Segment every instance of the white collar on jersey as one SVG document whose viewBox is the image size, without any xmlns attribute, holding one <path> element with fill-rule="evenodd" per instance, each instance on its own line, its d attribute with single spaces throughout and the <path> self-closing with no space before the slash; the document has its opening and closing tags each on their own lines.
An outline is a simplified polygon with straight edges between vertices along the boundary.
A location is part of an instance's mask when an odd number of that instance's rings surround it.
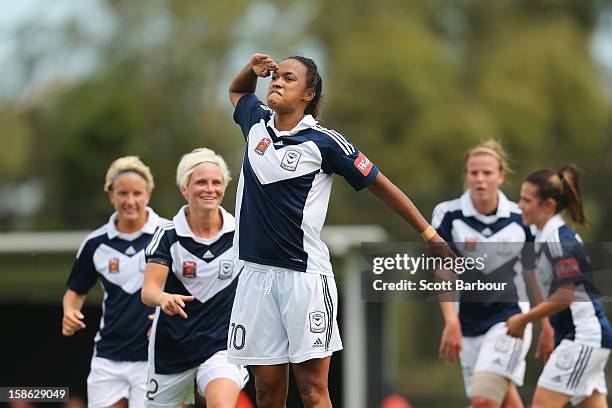
<svg viewBox="0 0 612 408">
<path fill-rule="evenodd" d="M 214 236 L 210 238 L 204 238 L 194 235 L 189 226 L 186 217 L 186 211 L 189 205 L 184 205 L 178 212 L 173 219 L 175 230 L 178 236 L 188 237 L 201 244 L 210 245 L 218 240 L 224 234 L 235 230 L 235 221 L 233 216 L 222 207 L 219 206 L 223 219 L 223 225 L 220 231 Z"/>
<path fill-rule="evenodd" d="M 460 199 L 461 211 L 465 217 L 474 217 L 478 220 L 486 224 L 492 223 L 502 218 L 508 218 L 511 214 L 511 203 L 505 195 L 504 193 L 498 190 L 498 204 L 496 213 L 492 215 L 484 215 L 479 213 L 474 207 L 469 190 L 468 190 L 463 193 Z"/>
<path fill-rule="evenodd" d="M 564 220 L 560 214 L 556 214 L 548 220 L 542 229 L 537 231 L 535 238 L 535 242 L 544 242 L 548 241 L 551 235 L 562 226 L 566 224 Z"/>
<path fill-rule="evenodd" d="M 272 113 L 266 125 L 273 130 L 277 137 L 281 137 L 292 136 L 304 129 L 308 129 L 314 127 L 318 123 L 312 115 L 305 115 L 296 126 L 292 129 L 288 131 L 280 131 L 276 129 L 274 120 L 275 116 L 275 112 Z"/>
<path fill-rule="evenodd" d="M 123 233 L 117 230 L 116 225 L 118 214 L 115 212 L 110 216 L 108 224 L 108 237 L 111 239 L 118 237 L 125 240 L 131 241 L 139 237 L 144 233 L 150 234 L 154 234 L 156 230 L 159 225 L 159 215 L 154 212 L 152 208 L 146 206 L 146 210 L 148 213 L 148 217 L 147 221 L 144 226 L 140 230 L 133 233 Z"/>
</svg>

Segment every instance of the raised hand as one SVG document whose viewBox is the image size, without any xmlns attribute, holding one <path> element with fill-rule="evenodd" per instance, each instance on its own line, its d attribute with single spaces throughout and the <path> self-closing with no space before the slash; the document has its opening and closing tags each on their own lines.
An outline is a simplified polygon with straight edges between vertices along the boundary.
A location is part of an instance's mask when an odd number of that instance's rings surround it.
<svg viewBox="0 0 612 408">
<path fill-rule="evenodd" d="M 260 53 L 256 53 L 252 55 L 250 62 L 253 71 L 257 76 L 262 77 L 268 77 L 272 71 L 276 71 L 278 69 L 278 65 L 269 55 Z"/>
</svg>

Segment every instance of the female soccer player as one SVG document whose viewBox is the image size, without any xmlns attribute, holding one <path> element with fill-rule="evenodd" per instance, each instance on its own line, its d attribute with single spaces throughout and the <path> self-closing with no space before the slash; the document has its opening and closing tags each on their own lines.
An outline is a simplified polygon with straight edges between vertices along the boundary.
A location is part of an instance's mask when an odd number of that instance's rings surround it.
<svg viewBox="0 0 612 408">
<path fill-rule="evenodd" d="M 468 189 L 460 198 L 442 203 L 434 208 L 432 224 L 446 241 L 452 242 L 458 255 L 469 256 L 492 249 L 492 244 L 505 246 L 506 250 L 497 252 L 486 261 L 491 266 L 476 275 L 479 278 L 508 283 L 500 301 L 493 298 L 472 299 L 460 294 L 460 305 L 458 314 L 454 302 L 444 301 L 440 303 L 445 322 L 440 345 L 440 356 L 449 363 L 460 357 L 466 393 L 473 407 L 523 407 L 516 385 L 522 385 L 526 366 L 525 359 L 531 340 L 531 326 L 522 342 L 506 335 L 505 321 L 511 316 L 529 308 L 529 303 L 518 300 L 526 298 L 520 270 L 523 245 L 506 243 L 522 243 L 533 240 L 532 234 L 522 223 L 519 209 L 516 203 L 509 201 L 499 188 L 503 183 L 508 170 L 507 157 L 501 145 L 493 140 L 488 140 L 469 150 L 466 155 L 465 176 Z"/>
<path fill-rule="evenodd" d="M 327 247 L 320 238 L 329 200 L 333 173 L 341 174 L 357 191 L 367 187 L 422 234 L 426 242 L 444 242 L 407 197 L 380 172 L 378 168 L 342 134 L 322 126 L 316 121 L 322 90 L 322 80 L 313 60 L 302 57 L 290 57 L 276 64 L 267 54 L 254 54 L 247 65 L 239 72 L 230 85 L 229 96 L 235 109 L 234 118 L 241 128 L 246 142 L 242 170 L 237 192 L 235 248 L 245 263 L 232 312 L 228 353 L 230 361 L 250 366 L 255 374 L 258 407 L 283 407 L 287 396 L 288 364 L 292 363 L 297 385 L 305 407 L 331 407 L 327 383 L 331 353 L 342 348 L 336 320 L 337 310 L 337 293 Z M 266 77 L 272 74 L 265 105 L 254 95 L 258 77 Z"/>
<path fill-rule="evenodd" d="M 149 377 L 145 405 L 149 407 L 179 407 L 183 402 L 194 404 L 193 384 L 195 379 L 199 393 L 204 396 L 208 407 L 235 408 L 241 388 L 246 384 L 249 375 L 244 367 L 228 363 L 226 350 L 230 314 L 242 264 L 231 249 L 234 236 L 235 225 L 233 216 L 219 206 L 231 177 L 224 159 L 209 149 L 201 148 L 184 155 L 178 165 L 176 179 L 178 187 L 188 204 L 180 209 L 172 221 L 160 229 L 146 250 L 147 264 L 142 294 L 143 302 L 157 308 L 149 345 Z"/>
<path fill-rule="evenodd" d="M 519 205 L 523 212 L 524 223 L 536 225 L 537 273 L 538 283 L 541 291 L 547 299 L 526 313 L 514 315 L 507 322 L 508 334 L 519 338 L 523 337 L 526 325 L 533 321 L 549 316 L 555 332 L 555 347 L 539 378 L 532 407 L 563 407 L 568 402 L 583 408 L 607 407 L 606 397 L 607 391 L 604 370 L 612 345 L 612 330 L 599 300 L 593 296 L 592 268 L 581 239 L 565 222 L 562 217 L 563 212 L 575 223 L 583 225 L 585 221 L 577 171 L 573 165 L 563 167 L 559 172 L 543 170 L 532 173 L 522 185 Z"/>
<path fill-rule="evenodd" d="M 69 337 L 86 326 L 81 310 L 88 292 L 99 278 L 105 294 L 100 328 L 95 338 L 95 344 L 90 373 L 87 380 L 88 388 L 88 407 L 143 407 L 146 386 L 147 360 L 147 331 L 150 325 L 147 315 L 153 312 L 152 308 L 143 305 L 140 298 L 145 264 L 144 250 L 151 240 L 157 228 L 168 221 L 161 218 L 148 206 L 155 183 L 149 169 L 135 155 L 116 159 L 107 171 L 104 189 L 115 209 L 115 213 L 110 218 L 109 222 L 86 237 L 79 250 L 67 284 L 68 288 L 63 299 L 63 309 L 62 334 Z"/>
</svg>

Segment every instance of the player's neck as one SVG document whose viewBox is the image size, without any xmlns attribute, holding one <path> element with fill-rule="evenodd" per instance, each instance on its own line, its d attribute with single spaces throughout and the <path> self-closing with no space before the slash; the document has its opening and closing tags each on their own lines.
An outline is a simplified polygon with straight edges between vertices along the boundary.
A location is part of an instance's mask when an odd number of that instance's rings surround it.
<svg viewBox="0 0 612 408">
<path fill-rule="evenodd" d="M 212 210 L 197 208 L 189 206 L 186 213 L 186 218 L 189 226 L 194 235 L 201 238 L 211 238 L 218 234 L 223 225 L 223 219 L 220 208 L 217 208 Z"/>
<path fill-rule="evenodd" d="M 498 195 L 494 195 L 496 196 L 488 200 L 477 200 L 479 201 L 472 200 L 473 205 L 476 211 L 480 214 L 484 215 L 488 215 L 492 213 L 497 209 L 498 205 Z"/>
<path fill-rule="evenodd" d="M 541 219 L 536 222 L 536 226 L 539 231 L 542 231 L 551 218 L 557 214 L 551 214 L 553 215 L 546 214 Z"/>
<path fill-rule="evenodd" d="M 128 220 L 119 218 L 116 223 L 115 228 L 121 233 L 130 234 L 139 231 L 143 228 L 146 223 L 148 219 L 148 210 L 139 218 L 135 220 Z"/>
<path fill-rule="evenodd" d="M 282 131 L 291 131 L 304 117 L 304 113 L 297 110 L 290 112 L 275 112 L 274 119 L 274 124 L 277 130 Z"/>
</svg>

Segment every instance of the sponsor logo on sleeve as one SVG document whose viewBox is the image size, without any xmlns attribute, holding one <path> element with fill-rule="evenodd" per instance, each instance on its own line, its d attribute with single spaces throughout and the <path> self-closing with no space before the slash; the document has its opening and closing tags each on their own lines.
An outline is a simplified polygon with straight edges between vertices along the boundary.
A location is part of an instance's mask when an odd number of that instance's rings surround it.
<svg viewBox="0 0 612 408">
<path fill-rule="evenodd" d="M 356 168 L 360 171 L 363 176 L 368 176 L 373 167 L 373 163 L 362 153 L 360 152 L 357 158 L 355 159 L 354 164 Z"/>
<path fill-rule="evenodd" d="M 196 262 L 192 261 L 184 261 L 183 264 L 183 276 L 187 278 L 195 278 L 197 275 L 197 266 Z"/>
<path fill-rule="evenodd" d="M 282 168 L 288 171 L 295 171 L 301 157 L 301 153 L 297 150 L 287 149 L 280 164 Z"/>
<path fill-rule="evenodd" d="M 261 139 L 261 140 L 257 145 L 254 150 L 256 154 L 263 156 L 270 144 L 272 144 L 272 140 L 268 137 L 265 137 Z"/>
<path fill-rule="evenodd" d="M 231 277 L 233 273 L 233 261 L 227 260 L 221 260 L 219 264 L 219 269 L 218 278 L 221 279 L 227 279 Z"/>
<path fill-rule="evenodd" d="M 108 267 L 109 273 L 118 273 L 119 271 L 119 258 L 112 258 L 109 260 L 109 264 Z"/>
<path fill-rule="evenodd" d="M 570 258 L 566 259 L 559 260 L 555 265 L 555 272 L 558 279 L 563 279 L 573 277 L 580 276 L 581 273 L 579 265 L 575 258 Z"/>
<path fill-rule="evenodd" d="M 325 316 L 326 318 L 325 312 L 317 311 L 309 313 L 310 331 L 314 333 L 323 333 L 326 329 L 326 321 Z"/>
</svg>

